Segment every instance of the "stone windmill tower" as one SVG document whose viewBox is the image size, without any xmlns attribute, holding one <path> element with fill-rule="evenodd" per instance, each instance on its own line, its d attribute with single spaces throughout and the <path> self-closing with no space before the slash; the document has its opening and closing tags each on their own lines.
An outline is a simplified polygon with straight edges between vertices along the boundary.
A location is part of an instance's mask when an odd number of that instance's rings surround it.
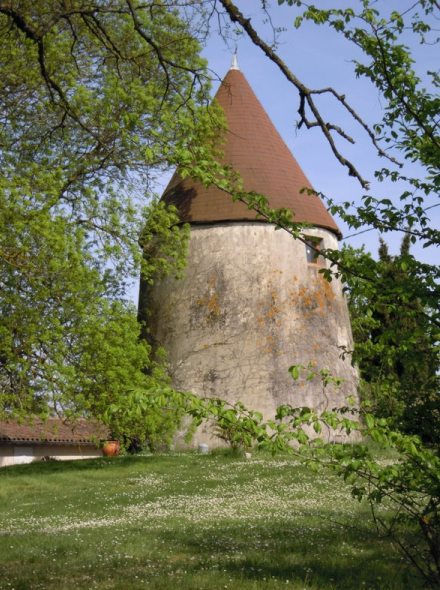
<svg viewBox="0 0 440 590">
<path fill-rule="evenodd" d="M 233 203 L 228 195 L 213 187 L 206 188 L 191 179 L 182 180 L 176 172 L 165 191 L 162 199 L 178 208 L 182 222 L 191 223 L 191 234 L 186 273 L 183 279 L 167 278 L 149 290 L 148 305 L 149 328 L 151 337 L 166 348 L 175 388 L 205 396 L 221 397 L 233 402 L 240 400 L 248 407 L 260 411 L 267 417 L 273 416 L 278 405 L 288 403 L 296 406 L 307 405 L 320 410 L 346 404 L 345 397 L 356 392 L 356 373 L 349 361 L 341 358 L 341 346 L 351 347 L 351 328 L 346 304 L 339 281 L 326 282 L 317 271 L 327 263 L 303 243 L 268 223 L 257 219 L 255 213 L 239 202 Z M 266 194 L 272 207 L 292 209 L 295 221 L 311 223 L 314 227 L 303 232 L 304 236 L 318 247 L 337 248 L 340 231 L 319 198 L 300 193 L 301 189 L 311 185 L 273 125 L 236 63 L 229 70 L 215 97 L 224 111 L 228 126 L 223 159 L 242 175 L 245 190 Z M 339 393 L 324 393 L 320 381 L 292 380 L 287 369 L 293 364 L 313 362 L 317 369 L 327 368 L 346 381 Z M 205 434 L 199 431 L 195 442 L 206 442 Z"/>
</svg>

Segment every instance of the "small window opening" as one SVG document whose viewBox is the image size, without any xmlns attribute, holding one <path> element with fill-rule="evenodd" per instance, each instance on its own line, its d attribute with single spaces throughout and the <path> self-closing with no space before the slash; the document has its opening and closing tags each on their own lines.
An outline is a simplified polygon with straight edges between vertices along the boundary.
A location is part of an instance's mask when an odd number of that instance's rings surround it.
<svg viewBox="0 0 440 590">
<path fill-rule="evenodd" d="M 311 236 L 305 236 L 305 245 L 307 262 L 310 264 L 322 264 L 323 260 L 321 256 L 319 256 L 319 252 L 322 246 L 322 239 Z"/>
</svg>

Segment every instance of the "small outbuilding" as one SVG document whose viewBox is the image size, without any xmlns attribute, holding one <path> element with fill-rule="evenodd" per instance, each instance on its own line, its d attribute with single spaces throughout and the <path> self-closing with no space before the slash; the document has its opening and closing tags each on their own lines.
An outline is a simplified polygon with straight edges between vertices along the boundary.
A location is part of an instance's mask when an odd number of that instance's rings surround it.
<svg viewBox="0 0 440 590">
<path fill-rule="evenodd" d="M 11 465 L 28 463 L 40 460 L 69 460 L 102 457 L 101 441 L 108 439 L 109 435 L 107 428 L 103 425 L 82 419 L 74 423 L 67 423 L 58 418 L 51 418 L 45 421 L 36 418 L 30 423 L 20 423 L 14 420 L 0 422 L 0 467 Z"/>
</svg>

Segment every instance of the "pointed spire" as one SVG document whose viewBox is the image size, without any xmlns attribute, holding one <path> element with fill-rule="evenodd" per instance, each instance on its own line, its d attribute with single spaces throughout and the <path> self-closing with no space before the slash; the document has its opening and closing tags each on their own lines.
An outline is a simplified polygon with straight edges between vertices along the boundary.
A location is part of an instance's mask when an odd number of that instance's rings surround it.
<svg viewBox="0 0 440 590">
<path fill-rule="evenodd" d="M 231 65 L 230 70 L 240 70 L 238 63 L 237 53 L 237 49 L 232 56 L 232 61 Z"/>
<path fill-rule="evenodd" d="M 337 236 L 341 237 L 340 230 L 318 196 L 304 193 L 303 188 L 312 186 L 276 129 L 241 71 L 236 67 L 233 58 L 233 64 L 219 88 L 215 100 L 223 109 L 228 127 L 223 148 L 224 155 L 223 161 L 241 174 L 245 190 L 263 194 L 268 197 L 270 206 L 274 208 L 286 208 L 293 211 L 295 221 L 304 222 L 333 231 Z M 182 222 L 199 223 L 238 221 L 254 221 L 260 219 L 241 202 L 233 202 L 229 195 L 212 186 L 206 187 L 190 178 L 182 179 L 177 170 L 163 194 L 164 201 L 177 206 Z"/>
</svg>

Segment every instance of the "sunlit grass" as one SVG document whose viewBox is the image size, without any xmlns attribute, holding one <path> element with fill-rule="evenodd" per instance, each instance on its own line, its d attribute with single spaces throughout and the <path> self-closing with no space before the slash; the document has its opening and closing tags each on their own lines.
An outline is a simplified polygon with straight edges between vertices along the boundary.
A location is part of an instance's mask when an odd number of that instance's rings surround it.
<svg viewBox="0 0 440 590">
<path fill-rule="evenodd" d="M 300 589 L 387 589 L 420 588 L 420 584 L 385 539 L 378 539 L 367 508 L 354 500 L 342 482 L 329 474 L 313 473 L 286 456 L 276 459 L 256 455 L 249 461 L 234 456 L 186 454 L 71 462 L 44 463 L 6 468 L 0 470 L 0 588 L 64 590 L 77 589 L 168 589 L 207 590 L 228 588 L 259 589 L 291 588 Z"/>
</svg>

